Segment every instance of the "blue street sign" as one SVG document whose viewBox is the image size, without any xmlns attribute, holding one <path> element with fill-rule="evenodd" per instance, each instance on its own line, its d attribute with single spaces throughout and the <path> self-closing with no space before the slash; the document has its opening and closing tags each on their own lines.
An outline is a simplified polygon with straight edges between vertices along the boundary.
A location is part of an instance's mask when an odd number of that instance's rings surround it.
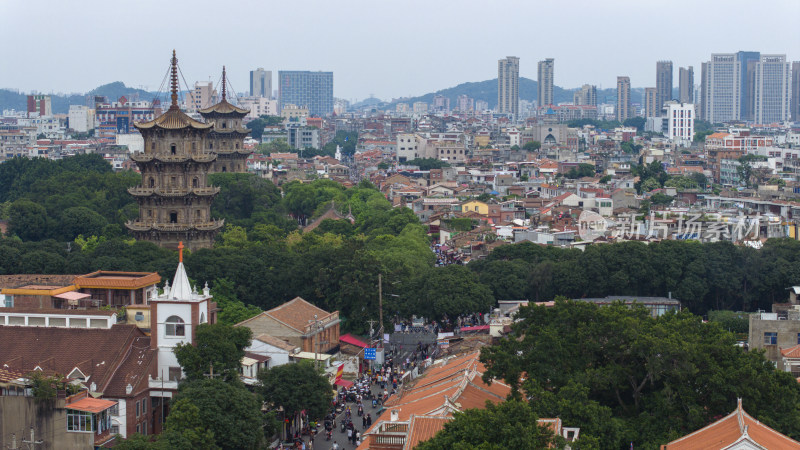
<svg viewBox="0 0 800 450">
<path fill-rule="evenodd" d="M 364 359 L 367 360 L 375 360 L 376 358 L 376 348 L 365 348 L 364 351 Z"/>
</svg>

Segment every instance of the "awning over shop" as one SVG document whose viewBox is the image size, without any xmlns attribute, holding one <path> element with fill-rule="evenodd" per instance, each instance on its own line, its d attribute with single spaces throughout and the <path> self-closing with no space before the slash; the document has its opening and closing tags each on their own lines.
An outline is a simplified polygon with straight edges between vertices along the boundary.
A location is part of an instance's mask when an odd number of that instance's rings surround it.
<svg viewBox="0 0 800 450">
<path fill-rule="evenodd" d="M 342 379 L 339 379 L 334 382 L 335 383 L 333 384 L 347 388 L 348 388 L 354 385 L 355 384 L 351 381 L 346 380 Z"/>
</svg>

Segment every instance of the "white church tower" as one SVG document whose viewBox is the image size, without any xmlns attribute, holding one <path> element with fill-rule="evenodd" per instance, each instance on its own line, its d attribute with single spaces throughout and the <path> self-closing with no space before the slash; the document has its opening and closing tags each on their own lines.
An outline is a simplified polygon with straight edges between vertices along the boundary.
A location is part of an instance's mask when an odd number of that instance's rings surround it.
<svg viewBox="0 0 800 450">
<path fill-rule="evenodd" d="M 185 343 L 193 344 L 197 325 L 204 323 L 212 324 L 216 322 L 216 304 L 212 302 L 212 298 L 207 283 L 201 294 L 191 286 L 183 264 L 183 243 L 179 242 L 179 263 L 171 286 L 166 282 L 163 294 L 150 300 L 151 342 L 151 348 L 157 350 L 158 371 L 157 376 L 166 380 L 179 380 L 182 376 L 182 371 L 173 350 L 178 344 Z"/>
</svg>

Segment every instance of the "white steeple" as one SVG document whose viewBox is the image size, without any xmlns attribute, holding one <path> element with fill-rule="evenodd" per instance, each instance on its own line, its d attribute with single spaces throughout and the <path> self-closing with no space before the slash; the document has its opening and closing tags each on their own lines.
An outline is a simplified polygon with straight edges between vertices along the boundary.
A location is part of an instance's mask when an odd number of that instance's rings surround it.
<svg viewBox="0 0 800 450">
<path fill-rule="evenodd" d="M 178 247 L 179 251 L 179 262 L 168 297 L 169 299 L 184 300 L 192 299 L 192 288 L 185 270 L 183 262 L 183 249 L 184 247 L 182 242 L 180 242 Z"/>
</svg>

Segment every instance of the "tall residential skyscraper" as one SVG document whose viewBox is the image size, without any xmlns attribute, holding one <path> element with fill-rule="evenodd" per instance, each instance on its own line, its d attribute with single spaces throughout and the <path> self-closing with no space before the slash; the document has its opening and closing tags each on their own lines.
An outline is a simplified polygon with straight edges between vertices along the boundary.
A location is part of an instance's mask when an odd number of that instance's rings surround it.
<svg viewBox="0 0 800 450">
<path fill-rule="evenodd" d="M 510 56 L 498 61 L 498 105 L 497 109 L 499 113 L 512 114 L 516 118 L 519 112 L 519 58 Z"/>
<path fill-rule="evenodd" d="M 581 88 L 576 91 L 573 96 L 573 103 L 576 105 L 584 105 L 597 106 L 597 99 L 596 86 L 592 85 L 584 84 Z"/>
<path fill-rule="evenodd" d="M 657 100 L 657 88 L 648 87 L 650 88 L 645 88 L 643 101 L 644 105 L 644 114 L 646 118 L 660 117 L 660 113 L 661 109 L 658 105 Z"/>
<path fill-rule="evenodd" d="M 792 63 L 792 81 L 791 104 L 790 111 L 791 109 L 791 119 L 795 122 L 800 122 L 800 61 L 796 61 Z"/>
<path fill-rule="evenodd" d="M 281 111 L 286 105 L 291 104 L 300 107 L 308 107 L 310 115 L 321 116 L 333 113 L 334 102 L 333 97 L 333 72 L 289 71 L 279 71 L 279 104 Z"/>
<path fill-rule="evenodd" d="M 709 90 L 709 87 L 707 83 L 708 76 L 707 76 L 710 64 L 710 62 L 703 62 L 701 65 L 701 72 L 698 96 L 698 100 L 695 102 L 697 107 L 695 118 L 699 120 L 708 120 L 706 115 L 707 107 L 707 101 L 706 94 Z"/>
<path fill-rule="evenodd" d="M 725 54 L 711 54 L 711 61 L 704 63 L 702 86 L 702 105 L 703 119 L 713 123 L 719 123 L 739 120 L 741 116 L 741 65 L 736 53 L 727 53 Z"/>
<path fill-rule="evenodd" d="M 250 72 L 250 96 L 272 98 L 272 71 L 267 71 L 263 68 L 259 68 Z"/>
<path fill-rule="evenodd" d="M 538 62 L 538 97 L 539 107 L 545 107 L 554 104 L 553 94 L 554 78 L 554 58 L 549 58 Z"/>
<path fill-rule="evenodd" d="M 626 76 L 617 76 L 617 94 L 616 115 L 616 119 L 621 122 L 631 117 L 630 113 L 631 109 L 630 88 L 631 90 L 630 78 Z"/>
<path fill-rule="evenodd" d="M 694 76 L 693 67 L 689 66 L 688 68 L 679 67 L 679 103 L 694 103 Z"/>
<path fill-rule="evenodd" d="M 736 53 L 736 59 L 739 64 L 738 68 L 739 100 L 739 114 L 735 119 L 744 120 L 751 120 L 754 118 L 755 108 L 753 95 L 755 87 L 754 80 L 756 65 L 760 59 L 760 52 L 741 51 Z"/>
<path fill-rule="evenodd" d="M 673 66 L 671 61 L 657 61 L 656 88 L 656 102 L 659 112 L 661 108 L 667 101 L 672 100 L 673 76 Z"/>
<path fill-rule="evenodd" d="M 754 88 L 752 92 L 753 97 L 754 113 L 753 120 L 760 124 L 766 124 L 785 121 L 789 120 L 790 108 L 790 100 L 791 78 L 790 64 L 786 62 L 786 55 L 761 55 L 759 61 L 755 66 L 753 81 Z"/>
</svg>

